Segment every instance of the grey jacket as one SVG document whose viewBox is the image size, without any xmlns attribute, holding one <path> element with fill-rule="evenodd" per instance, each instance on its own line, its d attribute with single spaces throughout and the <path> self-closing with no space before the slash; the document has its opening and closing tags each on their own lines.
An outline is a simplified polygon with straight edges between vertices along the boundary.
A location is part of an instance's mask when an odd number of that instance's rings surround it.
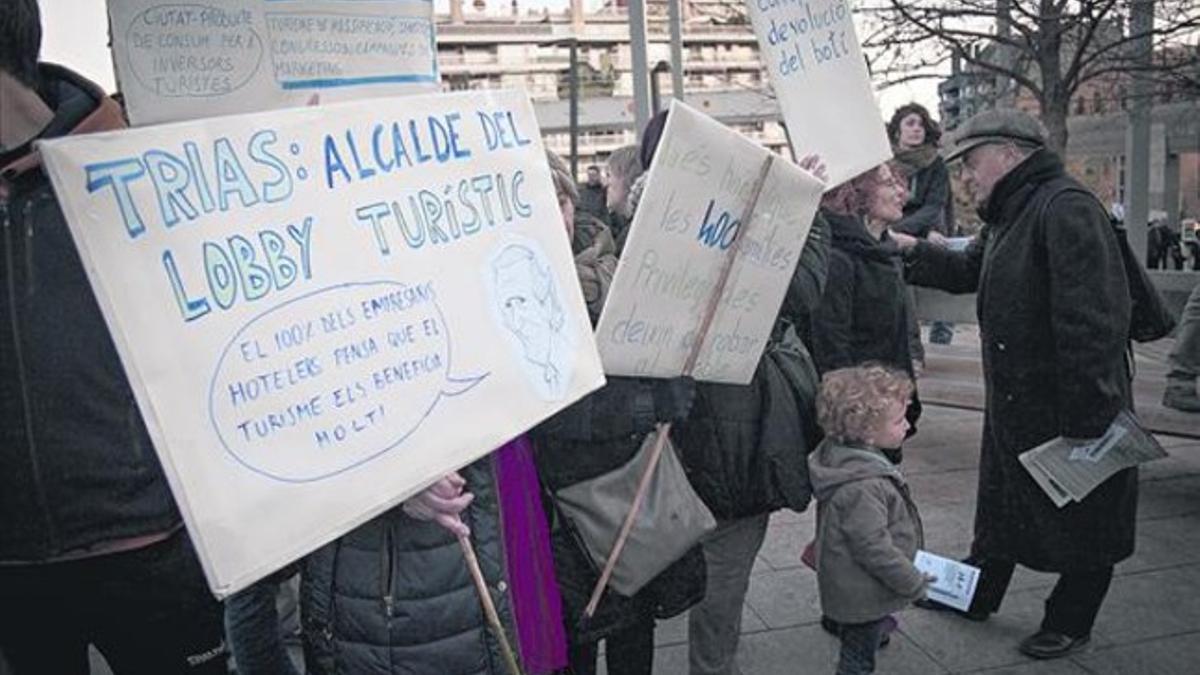
<svg viewBox="0 0 1200 675">
<path fill-rule="evenodd" d="M 875 449 L 842 445 L 827 438 L 809 457 L 809 472 L 818 504 L 817 519 L 817 568 L 822 609 L 826 616 L 841 623 L 862 623 L 880 619 L 924 595 L 926 585 L 923 576 L 912 563 L 916 552 L 923 544 L 923 533 L 919 513 L 897 468 Z"/>
</svg>

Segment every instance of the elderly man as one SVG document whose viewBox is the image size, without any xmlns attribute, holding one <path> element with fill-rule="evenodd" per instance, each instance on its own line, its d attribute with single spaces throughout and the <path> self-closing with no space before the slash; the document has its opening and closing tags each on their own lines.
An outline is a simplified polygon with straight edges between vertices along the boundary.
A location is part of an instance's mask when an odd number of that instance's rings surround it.
<svg viewBox="0 0 1200 675">
<path fill-rule="evenodd" d="M 1046 146 L 1042 125 L 1023 112 L 1006 110 L 981 113 L 964 124 L 948 157 L 962 160 L 962 177 L 986 225 L 972 247 L 958 253 L 900 234 L 896 238 L 905 255 L 910 281 L 959 293 L 975 292 L 987 395 L 973 544 L 968 562 L 981 566 L 983 575 L 967 618 L 981 621 L 998 609 L 1016 564 L 1061 575 L 1047 601 L 1040 629 L 1020 644 L 1020 651 L 1034 658 L 1054 658 L 1073 653 L 1085 645 L 1112 578 L 1114 564 L 1130 556 L 1134 549 L 1137 494 L 1137 469 L 1118 472 L 1079 503 L 1057 509 L 1018 461 L 1019 454 L 1057 436 L 1086 440 L 1102 435 L 1120 409 L 1130 407 L 1131 389 L 1125 357 L 1130 319 L 1130 299 L 1118 241 L 1101 202 L 1065 172 L 1062 161 Z"/>
</svg>

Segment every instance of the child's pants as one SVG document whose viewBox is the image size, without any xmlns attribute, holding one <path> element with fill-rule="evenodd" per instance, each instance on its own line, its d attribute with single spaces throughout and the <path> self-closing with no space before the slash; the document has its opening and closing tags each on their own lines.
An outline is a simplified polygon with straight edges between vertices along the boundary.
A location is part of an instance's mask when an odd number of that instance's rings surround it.
<svg viewBox="0 0 1200 675">
<path fill-rule="evenodd" d="M 857 624 L 841 624 L 841 647 L 836 675 L 863 675 L 875 672 L 875 658 L 884 624 L 884 618 L 870 622 Z"/>
</svg>

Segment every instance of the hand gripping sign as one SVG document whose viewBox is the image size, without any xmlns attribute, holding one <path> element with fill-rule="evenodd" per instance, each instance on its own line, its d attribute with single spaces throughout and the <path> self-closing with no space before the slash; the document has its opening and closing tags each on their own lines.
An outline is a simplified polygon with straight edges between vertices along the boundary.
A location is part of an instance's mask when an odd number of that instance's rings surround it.
<svg viewBox="0 0 1200 675">
<path fill-rule="evenodd" d="M 380 99 L 78 137 L 42 143 L 40 149 L 159 456 L 215 593 L 232 593 L 395 505 L 442 476 L 484 455 L 604 383 L 533 111 L 524 94 L 499 92 Z"/>
</svg>

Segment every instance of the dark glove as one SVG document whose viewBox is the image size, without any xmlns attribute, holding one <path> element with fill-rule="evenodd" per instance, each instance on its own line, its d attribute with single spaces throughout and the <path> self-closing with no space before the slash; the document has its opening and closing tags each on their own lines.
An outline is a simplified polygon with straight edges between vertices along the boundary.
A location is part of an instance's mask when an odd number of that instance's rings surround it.
<svg viewBox="0 0 1200 675">
<path fill-rule="evenodd" d="M 696 397 L 696 384 L 694 379 L 686 376 L 656 381 L 653 391 L 656 418 L 662 422 L 681 422 L 687 419 Z"/>
</svg>

